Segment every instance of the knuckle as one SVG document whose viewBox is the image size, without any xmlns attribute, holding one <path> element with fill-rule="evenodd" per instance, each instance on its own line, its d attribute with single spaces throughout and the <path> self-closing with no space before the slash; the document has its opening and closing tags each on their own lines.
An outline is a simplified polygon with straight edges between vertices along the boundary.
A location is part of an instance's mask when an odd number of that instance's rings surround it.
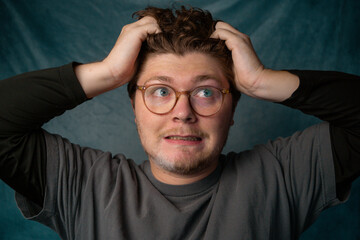
<svg viewBox="0 0 360 240">
<path fill-rule="evenodd" d="M 150 16 L 146 16 L 142 18 L 137 22 L 140 24 L 144 24 L 157 23 L 156 19 Z"/>
<path fill-rule="evenodd" d="M 130 28 L 131 30 L 131 24 L 126 24 L 128 25 L 124 25 L 122 29 L 122 32 L 128 32 L 129 30 Z"/>
<path fill-rule="evenodd" d="M 243 34 L 244 39 L 246 40 L 250 40 L 250 38 L 247 34 Z"/>
</svg>

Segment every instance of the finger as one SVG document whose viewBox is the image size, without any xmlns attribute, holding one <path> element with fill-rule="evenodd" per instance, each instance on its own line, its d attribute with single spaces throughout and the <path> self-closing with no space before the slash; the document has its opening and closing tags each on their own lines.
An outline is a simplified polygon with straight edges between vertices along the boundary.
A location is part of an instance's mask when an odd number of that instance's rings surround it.
<svg viewBox="0 0 360 240">
<path fill-rule="evenodd" d="M 146 35 L 150 34 L 156 34 L 161 32 L 161 30 L 158 24 L 156 19 L 152 17 L 148 16 L 147 16 L 143 18 L 139 20 L 138 20 L 137 24 L 140 31 L 145 34 L 145 37 L 143 34 L 143 41 L 146 37 Z"/>
<path fill-rule="evenodd" d="M 248 43 L 251 42 L 249 36 L 243 33 L 239 32 L 234 32 L 227 29 L 220 28 L 216 30 L 215 30 L 210 37 L 212 38 L 219 39 L 227 41 L 233 41 L 240 40 L 244 41 Z"/>
<path fill-rule="evenodd" d="M 231 51 L 234 49 L 235 45 L 235 43 L 231 43 L 232 41 L 232 39 L 236 39 L 236 38 L 235 34 L 229 31 L 217 31 L 219 30 L 215 31 L 211 37 L 217 39 L 224 40 L 225 42 L 226 47 Z"/>
<path fill-rule="evenodd" d="M 220 21 L 215 25 L 215 29 L 225 29 L 234 33 L 238 33 L 239 32 L 236 28 L 229 24 L 225 22 Z"/>
<path fill-rule="evenodd" d="M 223 40 L 226 40 L 230 38 L 238 36 L 236 34 L 228 30 L 222 29 L 218 29 L 214 31 L 210 37 L 211 38 L 215 38 Z"/>
<path fill-rule="evenodd" d="M 241 32 L 229 24 L 225 22 L 218 22 L 215 27 L 215 29 L 220 31 L 220 30 L 224 30 L 229 31 L 238 36 L 242 37 L 244 39 L 248 39 L 249 37 L 249 36 Z"/>
<path fill-rule="evenodd" d="M 154 18 L 150 16 L 146 16 L 142 18 L 139 20 L 135 22 L 140 25 L 144 25 L 153 23 L 157 24 L 157 20 Z"/>
<path fill-rule="evenodd" d="M 161 32 L 161 30 L 155 19 L 149 17 L 149 18 L 145 19 L 145 21 L 140 22 L 143 18 L 141 19 L 137 22 L 130 24 L 124 26 L 119 36 L 118 40 L 124 39 L 133 39 L 130 42 L 136 41 L 137 37 L 140 41 L 144 41 L 149 34 L 156 34 Z"/>
<path fill-rule="evenodd" d="M 222 40 L 226 41 L 225 42 L 225 43 L 229 49 L 230 50 L 232 50 L 232 46 L 231 48 L 232 44 L 233 46 L 232 42 L 237 41 L 240 39 L 241 41 L 241 37 L 240 37 L 236 34 L 228 30 L 222 29 L 217 29 L 217 30 L 213 32 L 213 34 L 209 37 Z"/>
<path fill-rule="evenodd" d="M 148 23 L 148 24 L 138 27 L 137 32 L 138 30 L 141 36 L 142 37 L 140 37 L 143 42 L 146 39 L 147 35 L 152 34 L 156 34 L 161 32 L 161 30 L 157 23 Z"/>
<path fill-rule="evenodd" d="M 161 32 L 161 30 L 155 18 L 148 16 L 146 16 L 137 21 L 130 24 L 128 24 L 123 27 L 122 32 L 126 32 L 143 31 L 150 33 L 157 33 Z"/>
</svg>

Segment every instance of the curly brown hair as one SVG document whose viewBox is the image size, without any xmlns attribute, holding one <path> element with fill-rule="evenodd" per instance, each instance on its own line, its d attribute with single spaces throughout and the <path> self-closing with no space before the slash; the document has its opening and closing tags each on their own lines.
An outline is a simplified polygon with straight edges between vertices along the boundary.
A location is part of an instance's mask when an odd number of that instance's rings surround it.
<svg viewBox="0 0 360 240">
<path fill-rule="evenodd" d="M 233 63 L 231 53 L 226 46 L 224 41 L 219 39 L 210 38 L 211 34 L 215 31 L 215 26 L 217 21 L 213 19 L 211 13 L 198 8 L 191 7 L 187 9 L 184 5 L 178 9 L 147 7 L 146 9 L 138 11 L 133 14 L 138 19 L 148 16 L 155 18 L 162 32 L 155 34 L 149 34 L 143 43 L 137 60 L 138 68 L 133 78 L 128 85 L 128 93 L 130 98 L 133 98 L 136 90 L 136 85 L 138 77 L 142 70 L 142 64 L 150 54 L 161 54 L 170 53 L 182 56 L 187 53 L 194 52 L 198 52 L 207 54 L 219 60 L 224 73 L 230 84 L 230 88 L 233 98 L 233 108 L 235 108 L 241 94 L 236 88 L 234 82 Z"/>
</svg>

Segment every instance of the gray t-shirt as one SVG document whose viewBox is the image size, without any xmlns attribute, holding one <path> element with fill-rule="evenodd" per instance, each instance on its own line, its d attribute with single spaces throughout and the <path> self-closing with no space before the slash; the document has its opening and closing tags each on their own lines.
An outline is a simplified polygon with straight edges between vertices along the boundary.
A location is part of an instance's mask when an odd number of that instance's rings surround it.
<svg viewBox="0 0 360 240">
<path fill-rule="evenodd" d="M 252 150 L 239 153 L 230 153 L 221 157 L 219 166 L 210 176 L 193 184 L 178 186 L 164 184 L 156 180 L 150 171 L 149 162 L 138 165 L 121 154 L 112 157 L 111 153 L 78 146 L 59 136 L 45 133 L 47 149 L 47 183 L 44 204 L 42 209 L 17 194 L 17 203 L 25 217 L 42 223 L 52 228 L 64 239 L 165 239 L 270 239 L 283 240 L 296 239 L 316 219 L 323 209 L 341 202 L 336 198 L 335 179 L 328 123 L 323 123 L 296 133 L 287 138 L 281 138 L 256 147 Z"/>
</svg>

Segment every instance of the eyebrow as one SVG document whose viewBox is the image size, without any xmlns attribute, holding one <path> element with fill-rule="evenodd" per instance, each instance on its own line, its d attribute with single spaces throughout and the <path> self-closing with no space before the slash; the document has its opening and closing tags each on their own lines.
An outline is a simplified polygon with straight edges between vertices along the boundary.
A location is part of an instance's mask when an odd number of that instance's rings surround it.
<svg viewBox="0 0 360 240">
<path fill-rule="evenodd" d="M 220 79 L 219 79 L 216 77 L 212 75 L 200 75 L 196 77 L 193 81 L 196 83 L 202 82 L 208 80 L 214 80 L 219 83 L 221 83 Z"/>
<path fill-rule="evenodd" d="M 220 79 L 212 75 L 208 75 L 206 74 L 204 75 L 199 75 L 197 76 L 193 79 L 191 80 L 195 83 L 199 83 L 203 82 L 207 80 L 214 80 L 219 83 L 221 83 Z M 172 77 L 164 76 L 154 76 L 150 78 L 144 83 L 146 84 L 148 82 L 153 80 L 157 80 L 161 82 L 165 82 L 170 83 L 174 82 L 174 79 Z"/>
<path fill-rule="evenodd" d="M 154 76 L 145 81 L 145 84 L 150 81 L 154 80 L 158 80 L 158 81 L 171 83 L 173 82 L 173 78 L 165 76 Z"/>
</svg>

